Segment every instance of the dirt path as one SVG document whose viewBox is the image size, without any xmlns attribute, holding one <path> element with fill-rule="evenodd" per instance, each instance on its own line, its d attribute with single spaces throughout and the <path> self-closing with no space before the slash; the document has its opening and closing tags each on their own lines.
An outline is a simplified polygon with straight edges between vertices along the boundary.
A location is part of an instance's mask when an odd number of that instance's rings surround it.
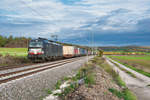
<svg viewBox="0 0 150 100">
<path fill-rule="evenodd" d="M 109 58 L 105 57 L 107 62 L 112 66 L 114 70 L 118 72 L 121 78 L 124 80 L 128 87 L 130 89 L 135 93 L 138 99 L 139 100 L 150 100 L 150 86 L 147 85 L 150 85 L 150 78 L 139 73 L 133 70 L 128 68 L 121 64 Z M 121 70 L 116 66 L 112 63 L 109 61 L 111 61 L 117 64 L 121 67 L 135 74 L 136 76 L 136 78 L 131 77 L 130 75 Z"/>
</svg>

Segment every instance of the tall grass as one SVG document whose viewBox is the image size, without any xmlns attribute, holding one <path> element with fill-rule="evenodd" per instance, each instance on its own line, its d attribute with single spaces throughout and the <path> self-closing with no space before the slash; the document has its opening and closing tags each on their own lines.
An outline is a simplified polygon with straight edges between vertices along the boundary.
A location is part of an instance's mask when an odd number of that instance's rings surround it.
<svg viewBox="0 0 150 100">
<path fill-rule="evenodd" d="M 108 73 L 112 76 L 113 80 L 120 86 L 122 87 L 126 87 L 125 83 L 122 81 L 118 73 L 115 72 L 110 65 L 105 62 L 105 59 L 101 58 L 95 58 L 94 60 L 96 63 L 97 64 L 101 67 Z"/>
<path fill-rule="evenodd" d="M 121 92 L 113 88 L 110 88 L 109 91 L 113 94 L 117 96 L 117 97 L 121 99 L 122 98 L 124 98 L 124 100 L 137 100 L 136 96 L 128 89 L 127 88 L 122 91 Z"/>
<path fill-rule="evenodd" d="M 14 56 L 8 55 L 4 56 L 0 55 L 0 66 L 11 66 L 24 64 L 28 63 L 32 63 L 31 62 L 27 57 L 19 56 Z"/>
</svg>

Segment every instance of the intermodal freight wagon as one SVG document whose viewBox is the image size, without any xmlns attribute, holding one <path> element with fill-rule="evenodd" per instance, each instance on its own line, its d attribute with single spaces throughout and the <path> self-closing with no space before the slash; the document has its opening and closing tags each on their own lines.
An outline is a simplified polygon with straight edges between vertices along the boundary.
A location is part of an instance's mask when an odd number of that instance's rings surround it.
<svg viewBox="0 0 150 100">
<path fill-rule="evenodd" d="M 40 38 L 36 39 L 34 39 L 29 42 L 28 51 L 28 58 L 32 60 L 40 59 L 41 60 L 49 60 L 61 58 L 68 58 L 82 56 L 87 55 L 87 52 L 90 56 L 91 52 L 92 51 L 86 50 L 88 49 L 81 48 L 74 46 L 64 46 L 54 42 L 50 41 L 46 39 Z"/>
<path fill-rule="evenodd" d="M 63 46 L 63 57 L 67 58 L 76 56 L 78 52 L 77 48 L 73 46 Z"/>
</svg>

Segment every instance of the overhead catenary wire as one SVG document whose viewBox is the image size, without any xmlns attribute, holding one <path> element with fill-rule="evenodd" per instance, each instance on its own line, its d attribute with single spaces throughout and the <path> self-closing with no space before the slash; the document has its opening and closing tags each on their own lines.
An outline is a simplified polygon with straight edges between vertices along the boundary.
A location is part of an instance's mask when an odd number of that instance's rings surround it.
<svg viewBox="0 0 150 100">
<path fill-rule="evenodd" d="M 50 18 L 43 15 L 33 8 L 29 6 L 26 2 L 22 0 L 17 0 L 20 1 L 22 4 L 27 5 L 25 6 L 32 10 L 32 12 L 33 12 L 42 17 L 43 18 L 45 18 L 50 21 L 53 21 L 49 19 Z M 92 34 L 91 39 L 92 37 L 91 41 L 91 45 L 92 47 L 92 43 L 94 47 L 94 38 L 93 40 L 94 36 Z M 53 18 L 55 17 L 51 15 L 48 16 L 51 16 Z M 52 24 L 56 25 L 58 24 L 54 23 Z M 58 36 L 57 35 L 57 37 L 58 37 Z M 93 48 L 92 49 L 93 51 Z"/>
<path fill-rule="evenodd" d="M 19 2 L 26 6 L 28 8 L 33 12 L 31 13 L 35 12 L 34 13 L 42 18 L 46 19 L 46 20 L 51 22 L 53 20 L 50 20 L 50 18 L 51 17 L 54 18 L 54 16 L 50 15 L 49 15 L 50 17 L 48 17 L 43 15 L 40 13 L 35 9 L 31 7 L 27 4 L 28 3 L 22 0 L 19 0 Z M 56 23 L 52 23 L 50 24 L 57 25 Z M 40 33 L 40 35 L 41 35 L 41 34 Z"/>
<path fill-rule="evenodd" d="M 50 21 L 52 20 L 48 19 L 51 17 L 47 17 L 43 15 L 33 8 L 28 5 L 25 1 L 21 0 L 19 0 L 21 3 L 27 7 L 33 12 L 42 17 Z M 50 16 L 54 18 L 54 16 L 48 15 Z M 55 23 L 55 25 L 56 25 L 56 24 Z"/>
</svg>

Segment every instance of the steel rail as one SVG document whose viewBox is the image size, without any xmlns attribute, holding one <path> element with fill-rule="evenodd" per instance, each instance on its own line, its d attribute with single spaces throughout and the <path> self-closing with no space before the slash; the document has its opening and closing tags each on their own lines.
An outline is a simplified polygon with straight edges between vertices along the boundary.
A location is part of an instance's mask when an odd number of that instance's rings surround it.
<svg viewBox="0 0 150 100">
<path fill-rule="evenodd" d="M 17 79 L 27 76 L 31 75 L 35 73 L 41 72 L 52 68 L 61 66 L 66 64 L 69 63 L 82 59 L 80 58 L 75 58 L 73 59 L 66 60 L 64 61 L 63 59 L 63 61 L 51 64 L 40 66 L 33 68 L 31 68 L 19 71 L 13 72 L 2 74 L 0 76 L 0 84 L 4 83 Z M 18 74 L 20 75 L 17 75 Z"/>
<path fill-rule="evenodd" d="M 0 71 L 2 71 L 10 69 L 20 68 L 24 67 L 33 66 L 39 64 L 40 64 L 53 63 L 66 60 L 67 59 L 60 59 L 62 60 L 57 60 L 49 62 L 41 63 L 33 64 L 29 64 L 22 66 L 17 65 L 19 66 L 6 66 L 0 67 Z M 71 59 L 76 59 L 74 58 L 68 58 Z"/>
</svg>

